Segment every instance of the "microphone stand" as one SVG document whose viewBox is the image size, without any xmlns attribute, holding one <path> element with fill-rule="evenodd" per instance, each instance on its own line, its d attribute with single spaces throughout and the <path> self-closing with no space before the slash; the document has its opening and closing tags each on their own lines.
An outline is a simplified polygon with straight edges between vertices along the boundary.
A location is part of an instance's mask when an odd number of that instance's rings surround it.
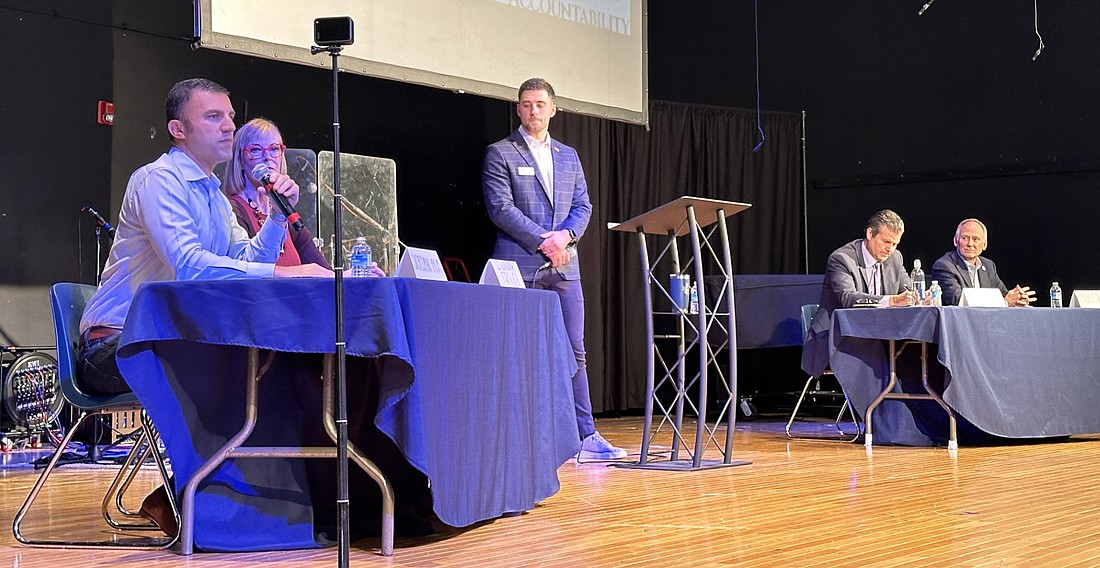
<svg viewBox="0 0 1100 568">
<path fill-rule="evenodd" d="M 92 438 L 91 442 L 87 447 L 87 458 L 89 463 L 96 464 L 100 462 L 103 458 L 99 445 L 99 441 L 101 436 L 101 423 L 98 416 L 92 420 Z M 97 223 L 95 227 L 96 255 L 96 287 L 98 288 L 101 283 L 102 273 L 104 263 L 101 254 L 101 242 L 103 230 L 103 226 Z"/>
<path fill-rule="evenodd" d="M 92 422 L 92 439 L 90 443 L 87 447 L 87 462 L 94 464 L 99 463 L 104 458 L 98 443 L 102 435 L 101 431 L 102 425 L 97 416 Z M 101 283 L 104 262 L 102 256 L 102 245 L 103 225 L 97 221 L 95 228 L 96 274 L 95 281 L 97 289 Z"/>
<path fill-rule="evenodd" d="M 84 206 L 80 211 L 90 213 L 96 220 L 95 232 L 96 242 L 96 285 L 98 286 L 101 282 L 101 277 L 104 263 L 102 259 L 102 238 L 103 230 L 106 229 L 109 236 L 113 239 L 115 235 L 115 230 L 97 211 L 89 206 Z"/>
<path fill-rule="evenodd" d="M 95 228 L 96 254 L 96 286 L 98 287 L 101 282 L 103 263 L 101 251 L 102 247 L 101 242 L 103 229 L 101 225 L 97 224 Z"/>
</svg>

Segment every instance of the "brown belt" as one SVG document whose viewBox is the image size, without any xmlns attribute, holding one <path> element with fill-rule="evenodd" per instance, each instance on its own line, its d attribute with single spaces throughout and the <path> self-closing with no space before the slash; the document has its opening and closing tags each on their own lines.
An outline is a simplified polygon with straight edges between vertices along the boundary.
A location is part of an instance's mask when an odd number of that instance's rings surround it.
<svg viewBox="0 0 1100 568">
<path fill-rule="evenodd" d="M 82 339 L 83 343 L 87 344 L 93 341 L 111 337 L 120 334 L 121 330 L 115 328 L 103 326 L 93 326 L 84 332 Z"/>
</svg>

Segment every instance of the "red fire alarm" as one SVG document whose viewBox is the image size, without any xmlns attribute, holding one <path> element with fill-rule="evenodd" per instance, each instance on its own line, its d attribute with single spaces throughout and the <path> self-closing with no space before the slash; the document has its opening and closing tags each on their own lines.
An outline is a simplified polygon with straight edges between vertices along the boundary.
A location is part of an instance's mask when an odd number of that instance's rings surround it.
<svg viewBox="0 0 1100 568">
<path fill-rule="evenodd" d="M 113 103 L 106 101 L 99 101 L 97 108 L 97 123 L 110 126 L 114 123 L 114 107 Z"/>
</svg>

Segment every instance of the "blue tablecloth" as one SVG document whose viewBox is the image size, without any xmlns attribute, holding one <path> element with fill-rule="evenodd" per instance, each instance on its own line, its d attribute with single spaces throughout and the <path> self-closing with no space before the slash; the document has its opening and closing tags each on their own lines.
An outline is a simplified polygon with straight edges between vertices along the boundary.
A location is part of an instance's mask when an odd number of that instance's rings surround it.
<svg viewBox="0 0 1100 568">
<path fill-rule="evenodd" d="M 345 337 L 347 341 L 350 437 L 370 456 L 383 445 L 358 432 L 376 426 L 400 451 L 407 463 L 430 479 L 434 511 L 447 525 L 464 526 L 506 513 L 527 510 L 560 489 L 555 470 L 579 450 L 570 378 L 577 367 L 566 335 L 557 296 L 551 292 L 393 278 L 345 280 Z M 258 281 L 167 282 L 146 285 L 138 291 L 130 310 L 118 353 L 121 370 L 163 436 L 179 488 L 242 424 L 247 347 L 254 346 L 279 352 L 261 383 L 259 423 L 247 445 L 311 445 L 325 440 L 320 419 L 320 355 L 334 352 L 334 287 L 331 279 L 273 279 Z M 227 461 L 200 491 L 196 499 L 195 544 L 204 550 L 269 550 L 318 546 L 317 526 L 330 520 L 314 518 L 316 488 L 335 484 L 335 479 L 310 479 L 313 465 L 299 458 Z M 398 490 L 412 476 L 397 475 Z"/>
<path fill-rule="evenodd" d="M 945 402 L 981 433 L 1006 438 L 1041 438 L 1100 432 L 1100 351 L 1095 347 L 1100 339 L 1100 310 L 1037 308 L 1013 308 L 913 307 L 881 309 L 846 309 L 834 311 L 830 365 L 859 413 L 863 414 L 888 381 L 889 364 L 886 340 L 910 339 L 931 343 L 936 360 L 929 363 L 931 377 L 941 384 Z M 874 411 L 874 442 L 910 445 L 928 445 L 946 439 L 944 412 L 931 402 L 886 401 Z M 910 347 L 898 370 L 907 392 L 919 388 L 919 363 L 915 347 Z M 960 443 L 966 443 L 966 431 L 960 430 Z"/>
</svg>

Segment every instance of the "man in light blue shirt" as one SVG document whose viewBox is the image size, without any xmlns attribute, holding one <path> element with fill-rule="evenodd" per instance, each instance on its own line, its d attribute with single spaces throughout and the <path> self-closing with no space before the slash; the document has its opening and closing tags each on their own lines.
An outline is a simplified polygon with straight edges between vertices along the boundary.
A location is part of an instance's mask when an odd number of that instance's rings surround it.
<svg viewBox="0 0 1100 568">
<path fill-rule="evenodd" d="M 284 215 L 273 214 L 252 240 L 238 224 L 213 169 L 230 157 L 235 129 L 233 108 L 226 88 L 206 79 L 187 79 L 171 87 L 166 104 L 167 126 L 173 147 L 155 161 L 134 171 L 127 185 L 113 243 L 102 276 L 102 284 L 86 305 L 81 322 L 81 384 L 90 391 L 107 394 L 130 391 L 117 368 L 114 355 L 130 303 L 140 284 L 157 281 L 310 276 L 332 276 L 332 272 L 317 265 L 275 266 L 286 233 L 287 221 Z M 284 195 L 292 203 L 297 203 L 299 188 L 289 176 L 271 172 L 272 190 Z"/>
</svg>

